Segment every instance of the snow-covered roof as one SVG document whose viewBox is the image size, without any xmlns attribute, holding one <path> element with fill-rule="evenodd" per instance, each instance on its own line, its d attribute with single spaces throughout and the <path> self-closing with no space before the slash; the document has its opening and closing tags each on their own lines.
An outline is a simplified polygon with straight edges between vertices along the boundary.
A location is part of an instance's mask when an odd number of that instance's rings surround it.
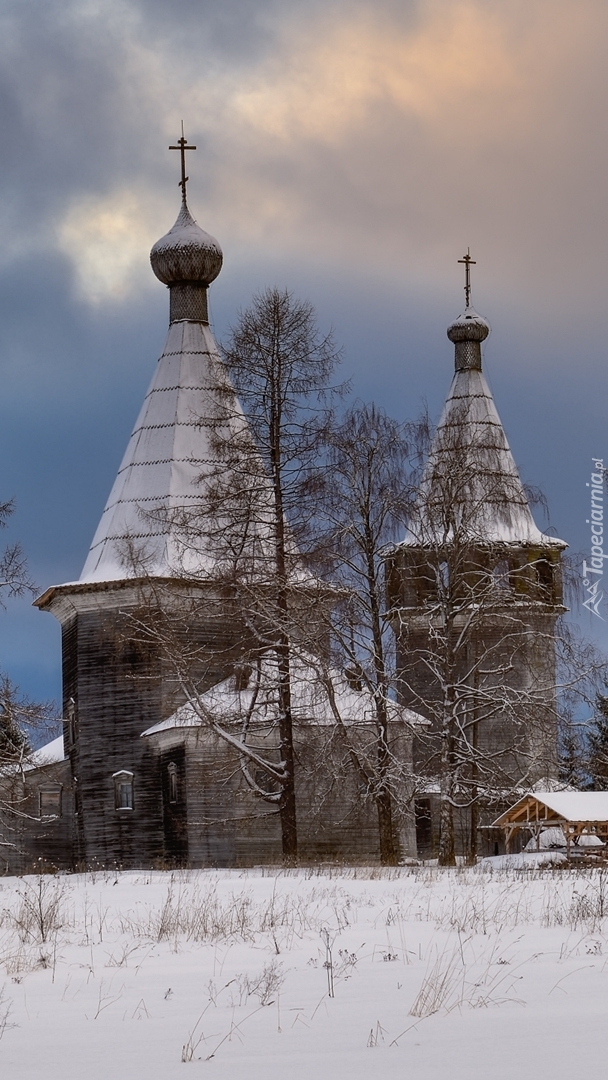
<svg viewBox="0 0 608 1080">
<path fill-rule="evenodd" d="M 28 756 L 26 769 L 36 768 L 46 765 L 58 763 L 66 759 L 64 751 L 64 739 L 62 735 L 53 740 L 34 751 Z"/>
<path fill-rule="evenodd" d="M 200 228 L 190 213 L 184 193 L 180 211 L 177 220 L 169 232 L 155 243 L 149 255 L 153 271 L 158 278 L 167 285 L 177 282 L 195 282 L 205 285 L 210 284 L 218 275 L 221 269 L 223 257 L 220 246 L 217 240 Z"/>
<path fill-rule="evenodd" d="M 203 422 L 218 411 L 217 392 L 225 377 L 210 328 L 201 322 L 182 321 L 171 323 L 163 352 L 132 434 L 93 541 L 80 578 L 81 583 L 115 580 L 133 576 L 133 570 L 124 558 L 130 544 L 141 550 L 146 572 L 155 576 L 170 576 L 178 569 L 183 570 L 183 550 L 176 521 L 185 511 L 202 502 L 200 477 L 218 465 L 210 427 Z M 195 570 L 200 573 L 214 568 L 210 553 L 198 549 Z M 237 425 L 246 423 L 235 399 L 233 411 Z"/>
<path fill-rule="evenodd" d="M 259 670 L 253 669 L 247 686 L 239 690 L 234 676 L 227 678 L 190 703 L 183 705 L 171 716 L 146 730 L 144 736 L 166 731 L 200 726 L 206 715 L 215 717 L 219 721 L 228 721 L 250 714 L 253 724 L 274 724 L 278 714 L 278 668 L 274 654 L 266 654 L 262 659 Z M 372 722 L 374 715 L 374 704 L 371 692 L 367 689 L 357 690 L 351 686 L 345 674 L 334 669 L 327 672 L 327 680 L 332 688 L 336 712 L 332 708 L 319 661 L 312 657 L 293 659 L 291 666 L 292 713 L 295 721 L 322 725 L 335 723 L 336 713 L 345 722 L 351 724 Z M 428 726 L 428 721 L 418 714 L 391 700 L 388 704 L 390 721 L 402 721 L 412 727 Z"/>
<path fill-rule="evenodd" d="M 484 544 L 527 545 L 562 548 L 568 545 L 559 539 L 543 534 L 535 524 L 510 447 L 488 385 L 481 369 L 481 352 L 476 352 L 480 362 L 467 367 L 457 363 L 457 368 L 434 439 L 419 496 L 404 543 L 408 546 L 431 546 L 451 539 L 449 528 L 446 534 L 446 505 L 449 501 L 451 514 L 469 538 Z M 469 327 L 463 316 L 447 331 L 458 349 L 468 345 L 479 351 L 478 323 L 487 329 L 487 324 L 476 315 L 468 338 Z M 461 330 L 459 336 L 452 333 L 455 329 Z"/>
<path fill-rule="evenodd" d="M 192 528 L 193 512 L 204 512 L 211 479 L 226 471 L 225 449 L 247 456 L 248 495 L 255 497 L 256 515 L 251 547 L 256 548 L 261 575 L 268 543 L 272 544 L 272 487 L 223 364 L 212 333 L 201 311 L 200 318 L 172 318 L 165 345 L 87 556 L 78 584 L 97 585 L 145 575 L 166 578 L 187 575 L 199 578 L 218 576 L 218 548 L 202 529 Z M 174 287 L 206 286 L 220 271 L 222 258 L 218 243 L 199 228 L 184 202 L 176 224 L 152 249 L 151 260 L 155 274 Z M 290 540 L 294 565 L 291 572 L 295 583 L 312 580 L 303 570 L 295 546 Z"/>
<path fill-rule="evenodd" d="M 27 755 L 20 760 L 8 763 L 0 768 L 0 776 L 7 777 L 29 772 L 42 767 L 59 763 L 66 760 L 63 735 L 62 735 Z"/>
<path fill-rule="evenodd" d="M 524 796 L 507 811 L 497 819 L 494 824 L 498 825 L 516 817 L 519 811 L 523 811 L 530 800 L 534 800 L 565 822 L 577 823 L 592 822 L 608 822 L 608 791 L 589 792 L 573 791 L 534 791 Z"/>
<path fill-rule="evenodd" d="M 568 821 L 608 821 L 608 791 L 583 792 L 579 791 L 557 792 L 541 792 L 535 791 L 533 797 Z"/>
</svg>

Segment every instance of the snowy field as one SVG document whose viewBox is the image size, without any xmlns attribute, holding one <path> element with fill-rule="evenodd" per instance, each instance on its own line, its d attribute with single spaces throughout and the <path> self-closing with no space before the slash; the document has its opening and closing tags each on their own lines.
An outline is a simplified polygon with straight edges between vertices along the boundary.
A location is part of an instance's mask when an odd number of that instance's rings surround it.
<svg viewBox="0 0 608 1080">
<path fill-rule="evenodd" d="M 565 1080 L 582 1074 L 604 1075 L 608 1060 L 608 870 L 548 870 L 535 858 L 523 868 L 493 859 L 474 870 L 441 871 L 435 868 L 376 870 L 130 872 L 0 879 L 0 1076 L 17 1080 L 186 1080 L 196 1077 L 306 1080 L 382 1078 L 449 1080 Z"/>
</svg>

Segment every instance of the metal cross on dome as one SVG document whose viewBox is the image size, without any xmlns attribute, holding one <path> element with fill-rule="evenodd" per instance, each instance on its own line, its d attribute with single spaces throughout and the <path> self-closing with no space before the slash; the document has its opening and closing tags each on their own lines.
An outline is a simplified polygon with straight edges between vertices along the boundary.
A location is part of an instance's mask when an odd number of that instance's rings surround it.
<svg viewBox="0 0 608 1080">
<path fill-rule="evenodd" d="M 179 185 L 182 189 L 182 193 L 184 201 L 186 200 L 186 185 L 189 178 L 186 174 L 186 157 L 185 155 L 187 150 L 196 150 L 196 146 L 192 145 L 188 145 L 187 140 L 184 136 L 183 121 L 182 122 L 182 133 L 181 138 L 177 140 L 178 145 L 168 147 L 171 150 L 179 150 L 181 154 L 181 180 L 179 181 Z"/>
<path fill-rule="evenodd" d="M 476 260 L 473 260 L 470 255 L 470 248 L 468 248 L 467 253 L 462 259 L 458 260 L 459 264 L 465 264 L 465 294 L 466 308 L 470 307 L 471 286 L 470 273 L 470 265 L 476 265 Z"/>
</svg>

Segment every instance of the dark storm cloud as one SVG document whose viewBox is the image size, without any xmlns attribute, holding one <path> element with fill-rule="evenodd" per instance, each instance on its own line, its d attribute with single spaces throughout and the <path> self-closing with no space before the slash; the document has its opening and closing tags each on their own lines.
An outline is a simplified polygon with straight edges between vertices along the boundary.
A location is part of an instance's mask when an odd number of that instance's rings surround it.
<svg viewBox="0 0 608 1080">
<path fill-rule="evenodd" d="M 559 533 L 575 543 L 584 536 L 585 470 L 590 454 L 601 454 L 608 375 L 604 358 L 608 223 L 604 205 L 608 147 L 606 125 L 608 10 L 600 0 L 508 0 L 496 5 L 483 0 L 332 0 L 215 0 L 47 3 L 18 0 L 0 11 L 0 121 L 4 141 L 0 182 L 0 452 L 3 468 L 0 497 L 17 496 L 14 532 L 24 540 L 40 585 L 77 577 L 160 348 L 167 319 L 167 296 L 148 269 L 148 246 L 171 225 L 178 206 L 177 163 L 167 149 L 183 121 L 199 149 L 190 165 L 192 210 L 225 247 L 225 268 L 212 293 L 212 311 L 220 334 L 257 287 L 283 283 L 314 300 L 323 325 L 334 324 L 360 396 L 375 396 L 401 417 L 415 413 L 424 394 L 436 413 L 449 383 L 451 358 L 444 327 L 462 303 L 459 257 L 469 243 L 476 258 L 475 301 L 495 327 L 486 351 L 487 366 L 514 450 L 527 478 L 546 485 Z M 1 661 L 34 692 L 57 691 L 59 655 L 53 621 L 22 605 L 1 616 Z"/>
</svg>

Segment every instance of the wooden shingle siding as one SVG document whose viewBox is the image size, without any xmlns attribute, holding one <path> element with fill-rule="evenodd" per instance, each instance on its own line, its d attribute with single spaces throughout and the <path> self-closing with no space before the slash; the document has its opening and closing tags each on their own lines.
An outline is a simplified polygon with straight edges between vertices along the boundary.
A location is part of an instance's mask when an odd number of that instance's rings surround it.
<svg viewBox="0 0 608 1080">
<path fill-rule="evenodd" d="M 181 702 L 175 678 L 163 665 L 157 637 L 145 634 L 145 626 L 167 616 L 149 603 L 142 607 L 139 587 L 118 584 L 100 586 L 70 586 L 49 604 L 63 626 L 64 711 L 71 797 L 70 840 L 59 853 L 65 866 L 234 866 L 281 861 L 281 828 L 276 806 L 252 791 L 243 776 L 237 752 L 207 729 L 168 732 L 142 738 L 142 733 L 172 715 Z M 323 859 L 378 862 L 378 825 L 375 805 L 368 792 L 363 792 L 343 747 L 332 748 L 332 728 L 301 724 L 296 731 L 296 790 L 301 859 L 308 861 Z M 194 598 L 188 593 L 177 605 L 177 621 L 196 670 L 198 688 L 203 691 L 229 677 L 252 644 L 229 597 Z M 402 855 L 414 854 L 414 815 L 407 809 L 408 791 L 399 792 L 396 822 Z M 393 734 L 395 753 L 411 773 L 412 733 L 396 723 Z M 116 777 L 121 772 L 133 773 L 133 808 L 116 808 Z M 168 765 L 175 769 L 179 798 L 170 800 Z M 360 737 L 373 743 L 372 727 Z"/>
<path fill-rule="evenodd" d="M 67 701 L 72 696 L 76 704 L 76 744 L 72 755 L 83 859 L 86 864 L 98 863 L 121 866 L 151 865 L 163 855 L 162 799 L 155 766 L 146 743 L 138 737 L 150 723 L 160 718 L 161 691 L 159 666 L 153 648 L 125 638 L 125 618 L 119 610 L 78 613 L 76 634 L 71 627 L 65 641 L 65 667 L 73 676 L 63 690 Z M 131 771 L 134 777 L 134 810 L 116 810 L 113 775 L 123 769 Z"/>
<path fill-rule="evenodd" d="M 281 862 L 281 828 L 276 806 L 252 790 L 243 776 L 236 751 L 206 728 L 161 731 L 146 738 L 156 749 L 163 773 L 168 761 L 180 762 L 179 749 L 184 749 L 185 783 L 188 843 L 188 864 L 192 866 L 241 866 Z M 306 863 L 323 860 L 377 863 L 379 859 L 377 814 L 373 799 L 363 789 L 342 746 L 332 746 L 332 730 L 307 724 L 296 726 L 296 789 L 299 858 Z M 415 855 L 415 827 L 409 792 L 405 782 L 395 801 L 395 820 L 402 857 Z M 391 731 L 392 751 L 411 776 L 412 750 L 411 732 L 404 725 L 394 724 Z M 165 848 L 169 855 L 175 827 L 174 820 L 166 820 Z M 370 729 L 359 734 L 362 743 L 374 737 Z"/>
<path fill-rule="evenodd" d="M 28 770 L 13 777 L 0 779 L 0 873 L 10 874 L 54 871 L 72 867 L 73 859 L 74 835 L 74 804 L 69 761 L 63 761 Z M 60 813 L 41 816 L 41 791 L 60 792 L 57 809 Z"/>
</svg>

